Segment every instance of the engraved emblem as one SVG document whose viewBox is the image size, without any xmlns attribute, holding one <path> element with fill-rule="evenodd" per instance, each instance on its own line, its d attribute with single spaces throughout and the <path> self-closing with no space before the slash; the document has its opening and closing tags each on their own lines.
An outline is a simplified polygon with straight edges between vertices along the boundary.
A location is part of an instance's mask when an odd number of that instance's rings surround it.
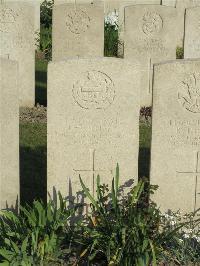
<svg viewBox="0 0 200 266">
<path fill-rule="evenodd" d="M 13 24 L 14 23 L 16 19 L 16 15 L 12 9 L 8 8 L 1 8 L 0 11 L 0 31 L 2 32 L 6 32 L 8 26 Z"/>
<path fill-rule="evenodd" d="M 73 86 L 73 90 L 72 91 L 75 102 L 81 107 L 85 109 L 105 109 L 110 106 L 113 102 L 115 97 L 115 93 L 114 84 L 112 80 L 109 76 L 102 72 L 93 70 L 94 71 L 88 71 L 84 73 L 83 74 L 81 79 L 76 82 Z"/>
<path fill-rule="evenodd" d="M 160 32 L 163 26 L 163 21 L 160 15 L 155 12 L 146 12 L 148 13 L 144 14 L 142 21 L 142 28 L 143 32 L 147 35 L 154 35 Z"/>
<path fill-rule="evenodd" d="M 90 22 L 90 18 L 87 14 L 87 13 L 81 10 L 74 10 L 67 14 L 66 21 L 66 25 L 67 27 L 72 33 L 77 34 L 81 34 L 83 32 L 87 31 L 88 27 L 89 29 Z"/>
<path fill-rule="evenodd" d="M 178 93 L 178 99 L 180 104 L 187 110 L 193 113 L 200 113 L 200 73 L 194 73 L 187 76 L 184 81 L 182 81 L 183 86 L 183 90 L 182 91 Z"/>
</svg>

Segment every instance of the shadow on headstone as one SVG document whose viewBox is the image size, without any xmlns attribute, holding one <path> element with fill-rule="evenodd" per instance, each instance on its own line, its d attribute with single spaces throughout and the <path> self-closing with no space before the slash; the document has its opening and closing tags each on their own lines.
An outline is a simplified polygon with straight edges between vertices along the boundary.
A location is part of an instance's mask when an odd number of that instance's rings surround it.
<svg viewBox="0 0 200 266">
<path fill-rule="evenodd" d="M 37 70 L 35 74 L 36 85 L 35 86 L 35 104 L 39 103 L 40 105 L 47 106 L 47 72 L 45 71 L 39 71 Z M 44 85 L 41 85 L 42 84 Z"/>
<path fill-rule="evenodd" d="M 140 148 L 139 151 L 139 167 L 138 174 L 140 180 L 142 178 L 145 177 L 149 179 L 150 175 L 150 148 Z"/>
<path fill-rule="evenodd" d="M 47 178 L 47 159 L 46 154 L 47 152 L 46 147 L 41 146 L 34 149 L 32 149 L 28 147 L 20 147 L 20 201 L 21 205 L 24 205 L 25 203 L 32 204 L 34 200 L 40 199 L 46 202 L 47 186 L 46 188 Z"/>
</svg>

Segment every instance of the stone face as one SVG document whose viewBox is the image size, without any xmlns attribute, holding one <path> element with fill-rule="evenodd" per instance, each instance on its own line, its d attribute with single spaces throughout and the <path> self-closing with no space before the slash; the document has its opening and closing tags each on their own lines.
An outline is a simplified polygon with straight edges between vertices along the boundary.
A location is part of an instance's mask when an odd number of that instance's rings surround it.
<svg viewBox="0 0 200 266">
<path fill-rule="evenodd" d="M 160 4 L 160 0 L 104 0 L 105 6 L 105 13 L 108 14 L 114 11 L 116 11 L 123 15 L 123 10 L 125 6 L 133 5 L 138 4 Z M 122 9 L 122 13 L 121 11 Z"/>
<path fill-rule="evenodd" d="M 120 171 L 120 183 L 123 184 L 133 179 L 137 182 L 138 168 L 138 159 L 139 131 L 138 127 L 139 115 L 139 69 L 133 62 L 129 63 L 121 59 L 111 58 L 97 59 L 74 59 L 51 63 L 48 68 L 48 191 L 52 197 L 55 191 L 61 191 L 63 195 L 75 194 L 78 191 L 82 190 L 79 181 L 79 174 L 92 192 L 94 192 L 95 188 L 97 174 L 100 174 L 102 183 L 110 184 L 115 172 L 116 165 L 119 163 Z"/>
<path fill-rule="evenodd" d="M 176 6 L 176 0 L 162 0 L 162 5 L 167 6 L 177 7 Z"/>
<path fill-rule="evenodd" d="M 100 1 L 102 0 L 54 0 L 54 5 L 64 4 L 68 3 L 69 5 L 69 3 L 74 4 L 76 3 L 77 4 L 89 3 L 92 4 Z"/>
<path fill-rule="evenodd" d="M 184 58 L 200 58 L 200 7 L 196 7 L 194 8 L 186 9 L 185 26 L 185 32 L 184 51 Z"/>
<path fill-rule="evenodd" d="M 55 5 L 53 12 L 53 60 L 58 60 L 62 59 L 66 57 L 81 56 L 103 56 L 104 52 L 104 15 L 103 6 L 102 2 L 94 4 L 82 4 L 78 5 L 70 4 Z"/>
<path fill-rule="evenodd" d="M 153 110 L 152 133 L 151 158 L 151 183 L 159 185 L 159 189 L 154 198 L 163 212 L 171 209 L 175 211 L 179 209 L 184 212 L 189 212 L 200 207 L 200 97 L 198 92 L 200 91 L 200 60 L 178 60 L 160 64 L 154 66 Z"/>
<path fill-rule="evenodd" d="M 20 106 L 33 106 L 35 103 L 35 51 L 34 28 L 34 7 L 28 4 L 20 2 L 7 2 L 0 4 L 0 56 L 7 57 L 9 56 L 10 59 L 15 60 L 19 62 L 19 88 Z"/>
<path fill-rule="evenodd" d="M 18 0 L 18 4 L 20 2 L 22 4 L 27 4 L 27 3 L 33 6 L 34 8 L 34 28 L 35 38 L 38 38 L 38 35 L 37 35 L 40 31 L 40 4 L 42 4 L 44 0 Z M 16 2 L 13 0 L 1 0 L 2 2 L 3 3 Z M 36 50 L 38 48 L 36 44 L 35 46 Z"/>
<path fill-rule="evenodd" d="M 152 69 L 153 63 L 161 62 L 163 60 L 176 59 L 176 49 L 177 31 L 175 25 L 176 25 L 177 17 L 176 9 L 172 7 L 166 7 L 159 5 L 139 5 L 135 6 L 130 6 L 125 8 L 125 16 L 124 49 L 124 58 L 134 58 L 140 61 L 142 65 L 142 72 L 143 70 L 141 89 L 141 106 L 150 106 L 152 102 Z"/>
<path fill-rule="evenodd" d="M 6 59 L 0 58 L 0 95 L 1 93 L 0 102 L 0 122 L 1 126 L 0 135 L 0 144 L 1 148 L 0 155 L 0 209 L 4 209 L 9 208 L 17 210 L 19 202 L 19 128 L 19 112 L 18 89 L 18 67 L 17 62 Z"/>
<path fill-rule="evenodd" d="M 176 6 L 178 14 L 178 18 L 176 26 L 178 28 L 178 32 L 179 36 L 178 43 L 179 46 L 183 47 L 184 29 L 185 18 L 185 14 L 186 8 L 190 8 L 200 6 L 200 1 L 198 0 L 176 0 Z"/>
</svg>

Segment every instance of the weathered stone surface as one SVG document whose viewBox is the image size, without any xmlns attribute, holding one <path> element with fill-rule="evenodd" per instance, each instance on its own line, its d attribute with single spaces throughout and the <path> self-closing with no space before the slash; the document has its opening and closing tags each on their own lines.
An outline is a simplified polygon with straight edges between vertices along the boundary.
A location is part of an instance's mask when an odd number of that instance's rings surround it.
<svg viewBox="0 0 200 266">
<path fill-rule="evenodd" d="M 31 5 L 16 1 L 10 2 L 0 3 L 0 56 L 8 57 L 19 62 L 19 88 L 20 106 L 33 106 L 35 103 L 35 51 L 34 28 L 34 7 Z"/>
<path fill-rule="evenodd" d="M 200 1 L 198 0 L 176 0 L 176 6 L 178 14 L 178 17 L 176 26 L 178 29 L 179 38 L 178 39 L 178 46 L 183 47 L 184 29 L 185 18 L 185 14 L 186 8 L 190 8 L 198 6 L 200 6 Z"/>
<path fill-rule="evenodd" d="M 124 58 L 134 58 L 140 61 L 142 65 L 143 70 L 141 89 L 141 106 L 150 106 L 152 102 L 152 69 L 153 63 L 160 62 L 163 60 L 172 59 L 176 59 L 176 49 L 177 31 L 175 25 L 176 25 L 177 17 L 176 9 L 172 7 L 166 7 L 159 5 L 137 5 L 133 6 L 125 7 L 125 16 L 124 49 Z"/>
<path fill-rule="evenodd" d="M 23 4 L 23 3 L 27 4 L 27 3 L 33 6 L 34 8 L 34 25 L 35 39 L 37 38 L 38 40 L 39 36 L 37 35 L 40 31 L 40 4 L 41 4 L 45 1 L 43 0 L 16 0 L 19 2 Z M 5 3 L 12 2 L 10 3 L 15 2 L 17 1 L 12 0 L 1 0 L 0 2 L 1 4 L 1 1 Z M 35 44 L 35 48 L 37 49 L 37 47 Z"/>
<path fill-rule="evenodd" d="M 81 56 L 103 56 L 104 52 L 104 17 L 103 2 L 91 4 L 80 4 L 75 5 L 73 4 L 69 4 L 55 5 L 53 12 L 53 60 L 58 60 L 62 59 L 66 57 Z"/>
<path fill-rule="evenodd" d="M 151 183 L 159 185 L 159 189 L 154 198 L 163 212 L 171 209 L 175 211 L 179 209 L 184 212 L 189 212 L 200 207 L 200 97 L 199 93 L 200 89 L 200 60 L 178 60 L 156 65 L 154 67 L 153 107 L 152 134 L 151 157 Z"/>
<path fill-rule="evenodd" d="M 176 0 L 162 0 L 162 5 L 167 6 L 177 7 L 176 6 Z"/>
<path fill-rule="evenodd" d="M 122 21 L 121 16 L 121 14 L 123 18 L 123 15 L 123 10 L 125 6 L 133 5 L 138 4 L 160 4 L 160 0 L 104 0 L 105 6 L 105 14 L 108 14 L 114 11 L 115 11 L 119 12 L 120 16 L 120 20 Z"/>
<path fill-rule="evenodd" d="M 115 172 L 116 165 L 119 163 L 120 171 L 120 183 L 130 185 L 129 181 L 133 179 L 137 182 L 138 168 L 138 156 L 139 134 L 138 130 L 139 108 L 139 69 L 133 62 L 129 63 L 121 59 L 111 58 L 97 59 L 74 59 L 63 61 L 50 63 L 48 70 L 48 191 L 52 197 L 55 191 L 61 191 L 64 196 L 82 190 L 79 181 L 79 173 L 87 186 L 94 193 L 97 173 L 99 174 L 103 183 L 110 184 Z"/>
<path fill-rule="evenodd" d="M 79 4 L 88 3 L 92 4 L 96 2 L 100 2 L 102 0 L 54 0 L 54 5 L 70 3 L 73 4 Z"/>
<path fill-rule="evenodd" d="M 12 61 L 7 59 L 0 58 L 0 99 L 0 144 L 1 148 L 0 155 L 0 209 L 10 208 L 18 210 L 19 198 L 19 128 L 19 105 L 18 96 L 19 98 L 18 89 L 18 65 L 16 61 Z"/>
<path fill-rule="evenodd" d="M 200 7 L 194 7 L 196 8 L 192 8 L 186 9 L 185 26 L 185 31 L 184 52 L 184 58 L 200 58 Z"/>
</svg>

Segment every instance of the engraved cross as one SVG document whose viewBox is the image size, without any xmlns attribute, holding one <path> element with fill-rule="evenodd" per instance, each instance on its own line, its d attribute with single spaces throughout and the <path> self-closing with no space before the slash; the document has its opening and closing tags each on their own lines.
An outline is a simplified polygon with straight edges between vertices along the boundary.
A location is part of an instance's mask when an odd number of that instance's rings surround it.
<svg viewBox="0 0 200 266">
<path fill-rule="evenodd" d="M 96 162 L 95 158 L 96 150 L 94 149 L 90 149 L 90 168 L 88 169 L 72 169 L 76 172 L 79 172 L 80 174 L 83 173 L 88 173 L 90 174 L 90 178 L 89 182 L 90 184 L 90 188 L 92 188 L 92 193 L 94 196 L 95 192 L 95 174 L 99 174 L 101 172 L 108 172 L 109 170 L 104 169 L 100 169 L 96 168 Z"/>
<path fill-rule="evenodd" d="M 196 153 L 195 164 L 195 169 L 194 171 L 190 171 L 182 172 L 177 171 L 177 174 L 180 174 L 189 176 L 193 176 L 195 179 L 195 200 L 194 209 L 195 211 L 198 207 L 197 204 L 198 206 L 197 201 L 200 199 L 197 197 L 200 197 L 200 191 L 198 187 L 199 187 L 200 177 L 200 152 L 198 152 Z"/>
</svg>

